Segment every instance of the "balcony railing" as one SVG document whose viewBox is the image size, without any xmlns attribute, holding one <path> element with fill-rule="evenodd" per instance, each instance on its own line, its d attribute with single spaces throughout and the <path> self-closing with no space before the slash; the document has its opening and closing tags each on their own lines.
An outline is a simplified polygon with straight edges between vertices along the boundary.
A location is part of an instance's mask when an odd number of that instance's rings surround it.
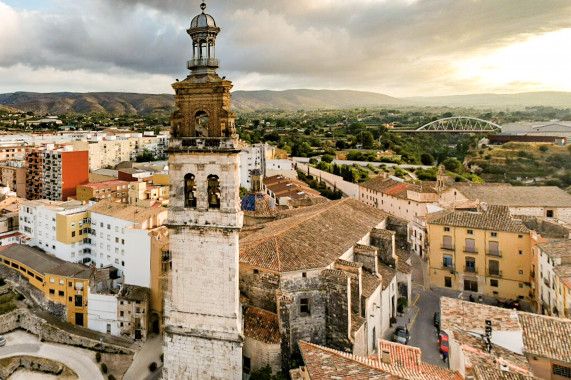
<svg viewBox="0 0 571 380">
<path fill-rule="evenodd" d="M 187 68 L 190 70 L 200 67 L 207 67 L 218 68 L 219 66 L 219 60 L 210 58 L 204 58 L 202 59 L 195 59 L 187 61 Z"/>
<path fill-rule="evenodd" d="M 169 148 L 174 150 L 181 149 L 214 150 L 239 150 L 237 138 L 229 137 L 184 137 L 182 138 L 174 138 L 170 139 Z"/>
<path fill-rule="evenodd" d="M 502 271 L 500 270 L 496 270 L 488 269 L 488 275 L 492 277 L 502 277 Z"/>
<path fill-rule="evenodd" d="M 478 273 L 478 269 L 476 267 L 464 266 L 464 271 L 468 273 L 476 273 L 476 274 Z"/>
<path fill-rule="evenodd" d="M 473 254 L 478 254 L 478 250 L 474 247 L 464 247 L 463 250 L 464 253 Z"/>
<path fill-rule="evenodd" d="M 500 257 L 502 257 L 502 253 L 501 251 L 493 250 L 486 250 L 486 254 L 489 256 Z"/>
<path fill-rule="evenodd" d="M 448 245 L 442 244 L 441 247 L 442 250 L 447 250 L 454 251 L 455 249 L 453 245 Z"/>
<path fill-rule="evenodd" d="M 454 271 L 455 269 L 455 265 L 448 265 L 444 263 L 442 265 L 442 269 L 447 270 Z"/>
</svg>

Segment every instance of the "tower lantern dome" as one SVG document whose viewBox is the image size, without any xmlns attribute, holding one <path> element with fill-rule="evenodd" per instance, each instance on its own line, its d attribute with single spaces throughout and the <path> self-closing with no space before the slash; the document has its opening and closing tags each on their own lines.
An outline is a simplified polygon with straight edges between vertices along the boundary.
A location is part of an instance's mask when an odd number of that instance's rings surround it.
<svg viewBox="0 0 571 380">
<path fill-rule="evenodd" d="M 214 73 L 219 66 L 219 62 L 215 56 L 215 43 L 216 37 L 220 30 L 216 25 L 214 18 L 210 15 L 205 13 L 206 4 L 204 2 L 200 5 L 202 13 L 194 17 L 187 32 L 192 39 L 193 47 L 193 58 L 187 62 L 187 67 L 194 74 L 201 74 Z"/>
</svg>

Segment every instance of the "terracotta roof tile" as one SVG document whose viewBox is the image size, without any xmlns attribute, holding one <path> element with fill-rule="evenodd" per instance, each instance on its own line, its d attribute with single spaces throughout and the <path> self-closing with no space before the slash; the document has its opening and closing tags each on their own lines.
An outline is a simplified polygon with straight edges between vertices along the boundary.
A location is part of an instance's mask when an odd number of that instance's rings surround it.
<svg viewBox="0 0 571 380">
<path fill-rule="evenodd" d="M 490 186 L 490 184 L 455 184 L 454 187 L 468 198 L 473 200 L 477 199 L 482 202 L 485 202 L 491 205 L 500 205 L 512 207 L 560 207 L 571 208 L 571 195 L 559 188 L 554 186 Z"/>
<path fill-rule="evenodd" d="M 381 275 L 372 274 L 365 270 L 364 270 L 362 274 L 362 295 L 366 298 L 370 298 L 377 289 L 383 282 Z"/>
<path fill-rule="evenodd" d="M 504 371 L 500 369 L 494 368 L 487 366 L 479 366 L 474 368 L 474 375 L 477 380 L 524 380 L 539 379 L 534 376 L 530 376 L 517 373 Z"/>
<path fill-rule="evenodd" d="M 388 265 L 381 263 L 379 263 L 378 268 L 378 270 L 382 278 L 383 286 L 383 290 L 384 290 L 388 287 L 395 276 L 397 271 L 393 268 L 388 266 Z"/>
<path fill-rule="evenodd" d="M 289 216 L 263 225 L 260 229 L 251 232 L 240 239 L 240 262 L 266 269 L 283 272 L 326 267 L 332 263 L 352 247 L 368 233 L 386 219 L 387 214 L 377 209 L 367 206 L 356 200 L 348 198 L 342 200 L 330 202 L 286 212 L 281 216 Z"/>
<path fill-rule="evenodd" d="M 430 219 L 429 224 L 457 227 L 462 227 L 488 230 L 499 231 L 503 231 L 515 233 L 526 234 L 530 232 L 521 220 L 513 219 L 510 214 L 507 206 L 488 206 L 488 210 L 480 212 L 457 211 L 448 213 L 446 215 Z"/>
<path fill-rule="evenodd" d="M 244 332 L 245 336 L 262 342 L 268 344 L 279 344 L 281 341 L 279 329 L 278 315 L 255 307 L 247 307 L 247 308 L 244 314 Z"/>
<path fill-rule="evenodd" d="M 567 364 L 571 364 L 571 319 L 565 319 L 534 314 L 519 312 L 519 320 L 523 329 L 523 334 L 524 352 L 529 354 L 563 362 Z"/>
</svg>

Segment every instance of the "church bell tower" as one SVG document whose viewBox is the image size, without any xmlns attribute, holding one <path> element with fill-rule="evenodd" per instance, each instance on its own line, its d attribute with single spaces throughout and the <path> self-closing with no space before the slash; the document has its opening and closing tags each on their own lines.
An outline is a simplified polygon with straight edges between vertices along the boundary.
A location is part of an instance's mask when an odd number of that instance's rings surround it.
<svg viewBox="0 0 571 380">
<path fill-rule="evenodd" d="M 216 73 L 219 63 L 215 56 L 215 41 L 220 30 L 212 17 L 204 12 L 207 5 L 201 3 L 202 13 L 193 18 L 187 31 L 192 39 L 192 59 L 186 63 L 190 73 L 185 80 L 174 83 L 176 110 L 171 117 L 171 137 L 169 145 L 169 170 L 171 190 L 168 224 L 170 232 L 170 246 L 172 266 L 169 288 L 165 300 L 164 379 L 242 379 L 242 350 L 243 336 L 239 295 L 239 234 L 243 221 L 239 197 L 239 147 L 234 124 L 235 114 L 229 110 L 231 82 L 221 78 Z"/>
</svg>

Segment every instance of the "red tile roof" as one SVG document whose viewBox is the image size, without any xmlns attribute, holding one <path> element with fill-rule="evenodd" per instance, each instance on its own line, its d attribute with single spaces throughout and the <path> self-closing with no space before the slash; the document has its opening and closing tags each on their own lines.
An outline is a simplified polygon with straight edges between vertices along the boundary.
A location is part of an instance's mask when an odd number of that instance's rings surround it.
<svg viewBox="0 0 571 380">
<path fill-rule="evenodd" d="M 244 317 L 244 330 L 245 336 L 262 342 L 268 344 L 279 344 L 281 341 L 279 330 L 279 324 L 277 315 L 268 311 L 254 307 L 248 307 L 245 312 Z"/>
<path fill-rule="evenodd" d="M 386 219 L 387 214 L 379 210 L 366 205 L 354 199 L 348 198 L 282 213 L 288 217 L 264 224 L 261 228 L 248 234 L 240 239 L 240 262 L 257 267 L 283 272 L 327 267 L 352 247 L 368 233 Z"/>
</svg>

